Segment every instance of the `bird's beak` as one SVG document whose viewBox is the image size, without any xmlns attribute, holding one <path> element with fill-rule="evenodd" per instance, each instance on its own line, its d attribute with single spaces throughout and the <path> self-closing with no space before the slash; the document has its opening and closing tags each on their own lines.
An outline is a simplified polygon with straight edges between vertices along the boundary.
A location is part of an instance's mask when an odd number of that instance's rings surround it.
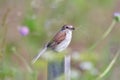
<svg viewBox="0 0 120 80">
<path fill-rule="evenodd" d="M 75 28 L 71 28 L 71 30 L 75 30 Z"/>
</svg>

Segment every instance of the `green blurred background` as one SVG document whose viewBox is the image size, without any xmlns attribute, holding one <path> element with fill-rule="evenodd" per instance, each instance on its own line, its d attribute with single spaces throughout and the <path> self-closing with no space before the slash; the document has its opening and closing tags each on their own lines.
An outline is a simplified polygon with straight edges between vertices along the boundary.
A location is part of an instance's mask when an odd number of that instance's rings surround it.
<svg viewBox="0 0 120 80">
<path fill-rule="evenodd" d="M 72 77 L 71 75 L 72 80 L 95 80 L 98 75 L 103 72 L 108 65 L 110 63 L 120 46 L 120 26 L 118 22 L 108 36 L 97 45 L 93 50 L 89 50 L 96 42 L 100 40 L 104 32 L 108 29 L 111 24 L 113 20 L 113 14 L 116 12 L 120 12 L 120 1 L 118 0 L 0 0 L 0 48 L 4 50 L 0 52 L 0 80 L 46 80 L 47 69 L 47 65 L 48 61 L 43 59 L 40 59 L 35 65 L 31 65 L 31 61 L 33 58 L 38 52 L 46 42 L 48 42 L 57 31 L 65 24 L 69 24 L 73 25 L 76 29 L 73 33 L 73 38 L 71 43 L 69 47 L 66 51 L 65 53 L 69 53 L 72 54 L 72 64 L 71 62 L 72 70 Z M 120 59 L 118 59 L 114 66 L 105 77 L 100 80 L 119 80 L 120 76 Z M 24 26 L 28 27 L 30 31 L 29 35 L 25 36 L 21 36 L 18 30 L 18 27 L 21 27 Z M 7 13 L 8 14 L 6 19 L 4 21 L 4 17 Z"/>
</svg>

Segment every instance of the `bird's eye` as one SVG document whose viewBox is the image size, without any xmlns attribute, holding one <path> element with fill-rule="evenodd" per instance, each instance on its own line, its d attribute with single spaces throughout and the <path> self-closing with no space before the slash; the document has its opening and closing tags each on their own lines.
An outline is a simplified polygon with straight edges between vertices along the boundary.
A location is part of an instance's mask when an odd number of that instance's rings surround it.
<svg viewBox="0 0 120 80">
<path fill-rule="evenodd" d="M 67 26 L 66 28 L 68 28 Z"/>
</svg>

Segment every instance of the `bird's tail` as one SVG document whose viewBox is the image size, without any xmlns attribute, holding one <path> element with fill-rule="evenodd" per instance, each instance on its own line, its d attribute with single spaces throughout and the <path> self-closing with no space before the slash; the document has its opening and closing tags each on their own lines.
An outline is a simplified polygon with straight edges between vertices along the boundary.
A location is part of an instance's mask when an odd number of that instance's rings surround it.
<svg viewBox="0 0 120 80">
<path fill-rule="evenodd" d="M 45 54 L 45 52 L 47 49 L 46 45 L 38 54 L 32 61 L 32 64 L 34 64 L 39 58 L 44 52 Z"/>
</svg>

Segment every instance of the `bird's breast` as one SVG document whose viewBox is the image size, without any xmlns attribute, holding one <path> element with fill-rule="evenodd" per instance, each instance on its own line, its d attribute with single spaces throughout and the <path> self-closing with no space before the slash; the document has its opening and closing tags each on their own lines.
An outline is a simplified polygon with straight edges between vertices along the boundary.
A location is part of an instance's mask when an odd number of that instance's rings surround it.
<svg viewBox="0 0 120 80">
<path fill-rule="evenodd" d="M 55 50 L 58 52 L 62 51 L 67 48 L 71 41 L 72 35 L 72 31 L 68 30 L 66 30 L 66 36 L 64 40 L 59 44 L 56 46 Z"/>
</svg>

